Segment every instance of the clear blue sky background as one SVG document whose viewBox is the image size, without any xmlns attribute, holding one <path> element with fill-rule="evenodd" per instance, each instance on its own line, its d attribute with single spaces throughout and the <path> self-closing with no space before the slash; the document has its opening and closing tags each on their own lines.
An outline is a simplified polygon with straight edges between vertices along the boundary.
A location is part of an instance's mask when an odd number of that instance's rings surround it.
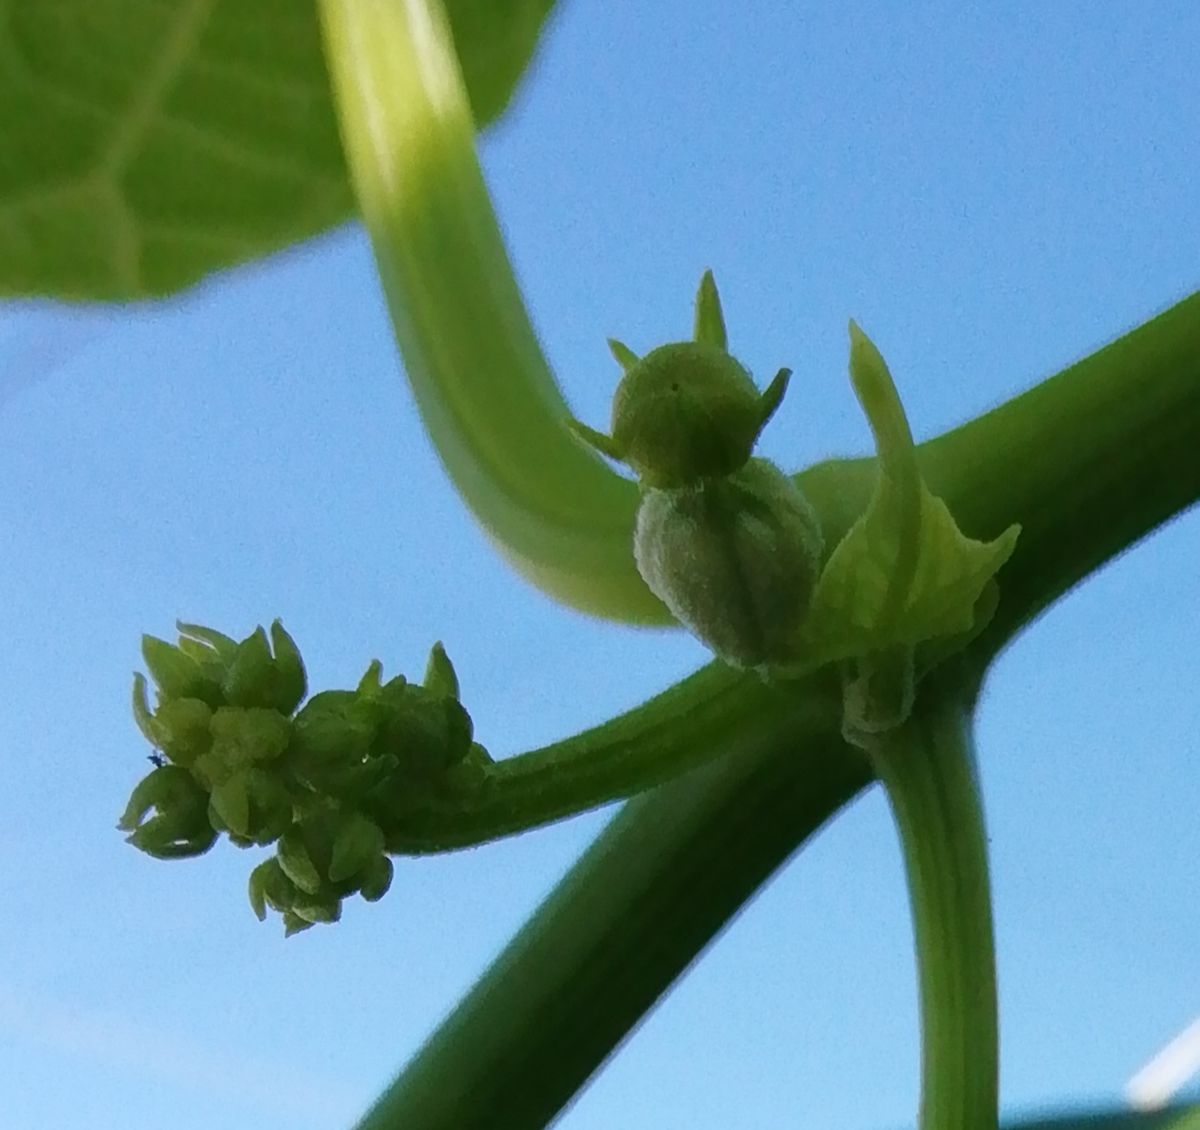
<svg viewBox="0 0 1200 1130">
<path fill-rule="evenodd" d="M 351 227 L 152 308 L 100 313 L 11 304 L 0 311 L 1 684 L 0 1110 L 14 1130 L 327 1130 L 351 1123 L 608 819 L 606 812 L 457 857 L 401 863 L 387 899 L 285 943 L 277 923 L 257 924 L 243 894 L 251 858 L 224 845 L 198 862 L 162 865 L 126 847 L 112 826 L 147 754 L 126 707 L 141 631 L 168 634 L 179 615 L 241 634 L 279 614 L 302 645 L 316 688 L 352 685 L 371 657 L 416 676 L 432 639 L 446 640 L 483 741 L 502 756 L 602 720 L 683 676 L 706 658 L 687 637 L 602 624 L 554 606 L 500 563 L 441 474 L 401 377 L 363 233 Z M 616 378 L 603 338 L 616 333 L 638 350 L 688 333 L 694 283 L 712 265 L 724 294 L 734 347 L 761 378 L 788 363 L 797 377 L 764 447 L 788 468 L 869 447 L 845 377 L 845 319 L 857 317 L 890 359 L 918 435 L 928 437 L 1018 392 L 1196 289 L 1200 7 L 1193 3 L 822 4 L 567 0 L 510 117 L 483 141 L 483 158 L 535 321 L 573 407 L 599 424 Z M 1194 513 L 1162 530 L 1052 609 L 997 664 L 983 700 L 978 737 L 994 859 L 1003 1022 L 1003 1101 L 1009 1113 L 1117 1098 L 1131 1072 L 1200 1011 L 1197 936 L 1200 530 Z M 910 1125 L 918 1086 L 915 993 L 906 900 L 896 845 L 882 798 L 874 791 L 835 822 L 737 921 L 560 1121 L 564 1130 L 810 1127 L 862 1130 Z"/>
</svg>

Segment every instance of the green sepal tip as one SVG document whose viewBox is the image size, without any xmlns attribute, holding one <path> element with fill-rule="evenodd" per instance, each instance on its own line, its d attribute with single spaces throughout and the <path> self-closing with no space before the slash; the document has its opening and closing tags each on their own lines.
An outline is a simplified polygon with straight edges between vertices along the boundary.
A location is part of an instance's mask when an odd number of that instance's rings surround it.
<svg viewBox="0 0 1200 1130">
<path fill-rule="evenodd" d="M 607 343 L 611 354 L 623 370 L 627 371 L 638 363 L 639 357 L 627 345 L 615 338 L 608 338 Z"/>
<path fill-rule="evenodd" d="M 446 652 L 442 643 L 438 641 L 432 646 L 428 659 L 422 683 L 425 689 L 439 696 L 458 700 L 460 696 L 459 681 L 454 667 Z"/>
<path fill-rule="evenodd" d="M 298 826 L 293 826 L 280 837 L 277 847 L 277 857 L 284 874 L 301 891 L 314 895 L 321 891 L 322 879 L 310 855 L 301 830 Z"/>
<path fill-rule="evenodd" d="M 727 351 L 728 347 L 726 327 L 720 299 L 712 271 L 707 269 L 701 278 L 695 301 L 695 312 L 693 337 L 695 341 L 710 344 Z"/>
</svg>

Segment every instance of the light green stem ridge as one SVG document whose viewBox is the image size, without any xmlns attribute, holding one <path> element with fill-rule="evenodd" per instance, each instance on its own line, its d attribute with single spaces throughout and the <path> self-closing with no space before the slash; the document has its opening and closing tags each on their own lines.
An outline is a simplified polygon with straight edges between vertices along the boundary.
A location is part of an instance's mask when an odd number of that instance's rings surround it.
<svg viewBox="0 0 1200 1130">
<path fill-rule="evenodd" d="M 840 686 L 832 669 L 780 688 L 718 663 L 709 665 L 634 710 L 578 735 L 494 764 L 484 787 L 429 800 L 416 808 L 399 810 L 389 821 L 388 851 L 398 854 L 420 854 L 454 850 L 535 828 L 651 789 L 721 757 L 744 756 L 746 751 L 779 741 L 798 726 L 814 733 L 837 733 L 840 722 Z"/>
<path fill-rule="evenodd" d="M 342 137 L 360 209 L 370 233 L 398 344 L 423 420 L 455 485 L 501 551 L 546 593 L 587 612 L 634 622 L 671 623 L 670 617 L 638 576 L 630 549 L 638 491 L 574 438 L 565 423 L 569 413 L 542 353 L 519 292 L 476 156 L 473 124 L 441 0 L 318 0 L 323 35 Z"/>
<path fill-rule="evenodd" d="M 919 978 L 922 1043 L 921 1130 L 995 1130 L 998 1124 L 998 1047 L 994 944 L 986 842 L 967 713 L 957 700 L 942 698 L 937 687 L 924 688 L 913 716 L 898 731 L 882 739 L 871 759 L 888 795 L 903 849 L 912 910 Z"/>
</svg>

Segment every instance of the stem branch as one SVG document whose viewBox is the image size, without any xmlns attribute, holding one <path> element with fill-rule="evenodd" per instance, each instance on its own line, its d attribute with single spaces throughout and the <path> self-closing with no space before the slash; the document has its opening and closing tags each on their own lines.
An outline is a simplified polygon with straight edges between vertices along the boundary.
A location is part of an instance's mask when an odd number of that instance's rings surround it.
<svg viewBox="0 0 1200 1130">
<path fill-rule="evenodd" d="M 947 700 L 937 686 L 924 687 L 913 716 L 901 729 L 881 740 L 871 759 L 889 797 L 904 855 L 913 917 L 920 988 L 922 1063 L 921 1130 L 995 1130 L 998 1124 L 998 1046 L 994 946 L 986 841 L 966 713 L 956 700 Z"/>
<path fill-rule="evenodd" d="M 342 138 L 361 213 L 370 234 L 399 349 L 427 430 L 457 488 L 500 550 L 546 593 L 585 611 L 634 622 L 671 623 L 670 617 L 637 575 L 630 548 L 638 492 L 575 438 L 567 428 L 568 410 L 542 352 L 515 279 L 476 155 L 474 125 L 441 0 L 319 0 L 318 7 Z"/>
</svg>

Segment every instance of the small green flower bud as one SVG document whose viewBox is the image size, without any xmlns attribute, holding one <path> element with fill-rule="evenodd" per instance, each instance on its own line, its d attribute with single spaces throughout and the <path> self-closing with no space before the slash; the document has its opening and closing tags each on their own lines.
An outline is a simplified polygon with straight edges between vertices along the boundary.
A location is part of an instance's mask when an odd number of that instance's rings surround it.
<svg viewBox="0 0 1200 1130">
<path fill-rule="evenodd" d="M 160 702 L 172 698 L 192 697 L 200 699 L 213 706 L 221 705 L 220 688 L 207 676 L 199 663 L 178 647 L 152 636 L 144 635 L 142 643 L 142 654 L 147 667 L 157 686 Z"/>
<path fill-rule="evenodd" d="M 248 835 L 259 845 L 271 844 L 280 837 L 292 823 L 294 810 L 292 798 L 287 788 L 272 769 L 255 768 L 248 771 L 247 777 L 250 812 Z"/>
<path fill-rule="evenodd" d="M 277 857 L 285 875 L 301 891 L 315 895 L 322 887 L 322 877 L 310 853 L 303 830 L 300 825 L 293 825 L 280 837 L 277 847 Z"/>
<path fill-rule="evenodd" d="M 401 771 L 417 779 L 430 779 L 459 763 L 470 750 L 473 734 L 470 716 L 457 700 L 440 696 L 421 686 L 409 684 L 382 698 L 387 710 L 374 749 L 378 754 L 390 754 L 397 758 Z"/>
<path fill-rule="evenodd" d="M 290 914 L 308 924 L 324 924 L 337 922 L 341 916 L 341 899 L 336 896 L 328 896 L 320 898 L 308 897 L 300 894 L 290 909 Z M 285 937 L 296 931 L 286 927 Z"/>
<path fill-rule="evenodd" d="M 289 716 L 302 700 L 306 690 L 306 676 L 301 657 L 293 640 L 277 620 L 271 625 L 271 644 L 261 627 L 236 646 L 223 678 L 222 688 L 226 701 L 232 706 L 259 707 L 272 709 Z"/>
<path fill-rule="evenodd" d="M 265 631 L 260 627 L 238 644 L 233 660 L 225 674 L 222 687 L 225 699 L 229 705 L 239 707 L 267 707 L 273 678 L 273 664 Z"/>
<path fill-rule="evenodd" d="M 158 766 L 137 784 L 117 828 L 130 833 L 126 840 L 146 853 L 159 858 L 176 858 L 201 854 L 211 846 L 217 835 L 207 818 L 208 795 L 186 770 L 176 766 Z M 156 815 L 146 819 L 153 809 Z"/>
<path fill-rule="evenodd" d="M 249 838 L 250 806 L 247 772 L 243 770 L 234 773 L 225 780 L 211 788 L 209 818 L 214 827 L 234 833 L 242 837 Z"/>
<path fill-rule="evenodd" d="M 328 879 L 335 883 L 349 879 L 367 868 L 384 850 L 384 834 L 378 826 L 358 813 L 350 813 L 345 816 L 334 837 L 331 860 L 328 871 Z"/>
<path fill-rule="evenodd" d="M 265 921 L 267 905 L 281 913 L 289 910 L 297 895 L 297 889 L 283 871 L 277 859 L 273 857 L 265 861 L 252 871 L 249 880 L 249 897 L 253 910 L 260 921 Z"/>
<path fill-rule="evenodd" d="M 210 726 L 213 710 L 201 700 L 192 698 L 180 698 L 164 702 L 154 715 L 154 724 L 158 745 L 172 762 L 185 768 L 190 766 L 201 756 L 208 752 L 212 744 Z"/>
<path fill-rule="evenodd" d="M 375 857 L 368 866 L 359 892 L 366 901 L 371 902 L 379 901 L 387 893 L 393 878 L 394 868 L 391 860 L 385 855 L 380 854 Z"/>
<path fill-rule="evenodd" d="M 311 928 L 315 923 L 306 919 L 301 917 L 290 909 L 283 913 L 283 920 L 285 928 L 285 938 Z"/>
<path fill-rule="evenodd" d="M 326 691 L 313 696 L 292 721 L 289 759 L 299 777 L 320 791 L 337 790 L 337 783 L 366 764 L 379 729 L 379 706 L 352 691 Z"/>
<path fill-rule="evenodd" d="M 276 676 L 273 706 L 283 714 L 289 715 L 294 712 L 307 693 L 307 677 L 302 658 L 294 641 L 277 618 L 271 625 L 271 638 Z"/>
<path fill-rule="evenodd" d="M 797 485 L 769 462 L 754 458 L 738 473 L 685 490 L 645 492 L 638 515 L 634 548 L 638 569 L 649 587 L 682 623 L 730 665 L 747 667 L 786 661 L 806 612 L 819 571 L 823 542 L 818 519 Z"/>
<path fill-rule="evenodd" d="M 291 736 L 291 725 L 288 719 L 274 710 L 262 708 L 223 707 L 213 713 L 211 724 L 213 740 L 211 755 L 231 771 L 274 760 L 280 756 L 287 747 Z"/>
</svg>

